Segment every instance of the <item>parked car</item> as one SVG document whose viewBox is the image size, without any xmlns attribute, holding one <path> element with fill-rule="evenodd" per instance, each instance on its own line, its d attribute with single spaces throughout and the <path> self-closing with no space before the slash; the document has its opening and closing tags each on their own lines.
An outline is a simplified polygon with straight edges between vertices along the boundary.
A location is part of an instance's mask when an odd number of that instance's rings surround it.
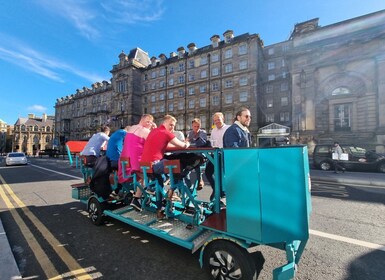
<svg viewBox="0 0 385 280">
<path fill-rule="evenodd" d="M 6 155 L 6 159 L 5 160 L 6 166 L 13 165 L 24 165 L 28 164 L 28 161 L 26 156 L 25 153 L 21 152 L 11 152 Z"/>
<path fill-rule="evenodd" d="M 343 152 L 347 154 L 347 160 L 341 160 L 340 162 L 346 170 L 357 171 L 372 171 L 385 173 L 385 155 L 379 154 L 372 150 L 368 150 L 364 148 L 353 145 L 344 144 L 340 144 Z M 334 150 L 334 144 L 321 144 L 315 146 L 313 154 L 313 161 L 314 167 L 323 170 L 329 170 L 334 169 L 334 163 L 332 158 L 332 154 Z"/>
</svg>

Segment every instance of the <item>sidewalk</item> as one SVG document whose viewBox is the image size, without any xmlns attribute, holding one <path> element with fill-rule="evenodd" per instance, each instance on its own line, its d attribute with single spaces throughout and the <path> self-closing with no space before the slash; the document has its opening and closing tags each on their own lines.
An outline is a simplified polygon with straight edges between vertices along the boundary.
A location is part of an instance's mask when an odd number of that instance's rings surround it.
<svg viewBox="0 0 385 280">
<path fill-rule="evenodd" d="M 7 280 L 22 279 L 19 269 L 17 265 L 9 244 L 7 237 L 2 224 L 1 219 L 0 220 L 0 273 L 1 279 Z"/>
</svg>

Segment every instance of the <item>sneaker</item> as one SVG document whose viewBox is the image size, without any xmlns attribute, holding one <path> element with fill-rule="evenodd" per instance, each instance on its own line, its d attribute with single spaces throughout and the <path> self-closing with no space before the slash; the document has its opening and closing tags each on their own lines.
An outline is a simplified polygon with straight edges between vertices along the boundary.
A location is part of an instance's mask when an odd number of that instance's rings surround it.
<svg viewBox="0 0 385 280">
<path fill-rule="evenodd" d="M 134 197 L 131 202 L 130 205 L 131 206 L 137 210 L 138 211 L 142 211 L 141 203 L 141 199 L 139 198 Z"/>
<path fill-rule="evenodd" d="M 166 217 L 162 210 L 157 210 L 157 219 L 160 220 L 164 219 Z"/>
<path fill-rule="evenodd" d="M 112 192 L 109 196 L 110 199 L 115 200 L 119 200 L 120 199 L 119 195 L 114 192 Z"/>
</svg>

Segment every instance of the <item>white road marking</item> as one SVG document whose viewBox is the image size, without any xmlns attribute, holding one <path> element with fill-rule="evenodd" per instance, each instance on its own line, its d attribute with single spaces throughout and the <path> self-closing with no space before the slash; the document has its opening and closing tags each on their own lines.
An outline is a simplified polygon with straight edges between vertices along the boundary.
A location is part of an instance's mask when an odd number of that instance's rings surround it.
<svg viewBox="0 0 385 280">
<path fill-rule="evenodd" d="M 368 242 L 355 239 L 337 235 L 309 229 L 310 234 L 322 237 L 331 239 L 348 243 L 365 247 L 382 251 L 385 251 L 385 246 L 383 245 Z"/>
<path fill-rule="evenodd" d="M 50 169 L 42 167 L 37 165 L 31 164 L 31 166 L 42 169 L 47 171 L 54 172 L 54 173 L 70 177 L 71 178 L 77 179 L 81 179 L 83 178 L 79 176 L 75 176 L 60 172 Z"/>
</svg>

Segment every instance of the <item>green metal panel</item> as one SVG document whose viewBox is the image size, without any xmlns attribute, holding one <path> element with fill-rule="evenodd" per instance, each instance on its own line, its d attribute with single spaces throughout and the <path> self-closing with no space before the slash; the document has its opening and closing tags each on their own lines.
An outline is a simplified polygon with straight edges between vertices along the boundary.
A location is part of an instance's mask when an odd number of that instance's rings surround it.
<svg viewBox="0 0 385 280">
<path fill-rule="evenodd" d="M 309 172 L 307 154 L 307 148 L 303 146 L 285 146 L 287 147 L 269 148 L 224 149 L 224 164 L 223 183 L 227 199 L 227 231 L 232 234 L 264 244 L 278 242 L 308 239 L 308 228 L 310 209 Z"/>
<path fill-rule="evenodd" d="M 226 195 L 227 232 L 235 235 L 241 238 L 245 238 L 260 241 L 261 239 L 261 202 L 260 193 L 258 165 L 258 149 L 224 149 L 224 161 L 223 184 Z"/>
</svg>

